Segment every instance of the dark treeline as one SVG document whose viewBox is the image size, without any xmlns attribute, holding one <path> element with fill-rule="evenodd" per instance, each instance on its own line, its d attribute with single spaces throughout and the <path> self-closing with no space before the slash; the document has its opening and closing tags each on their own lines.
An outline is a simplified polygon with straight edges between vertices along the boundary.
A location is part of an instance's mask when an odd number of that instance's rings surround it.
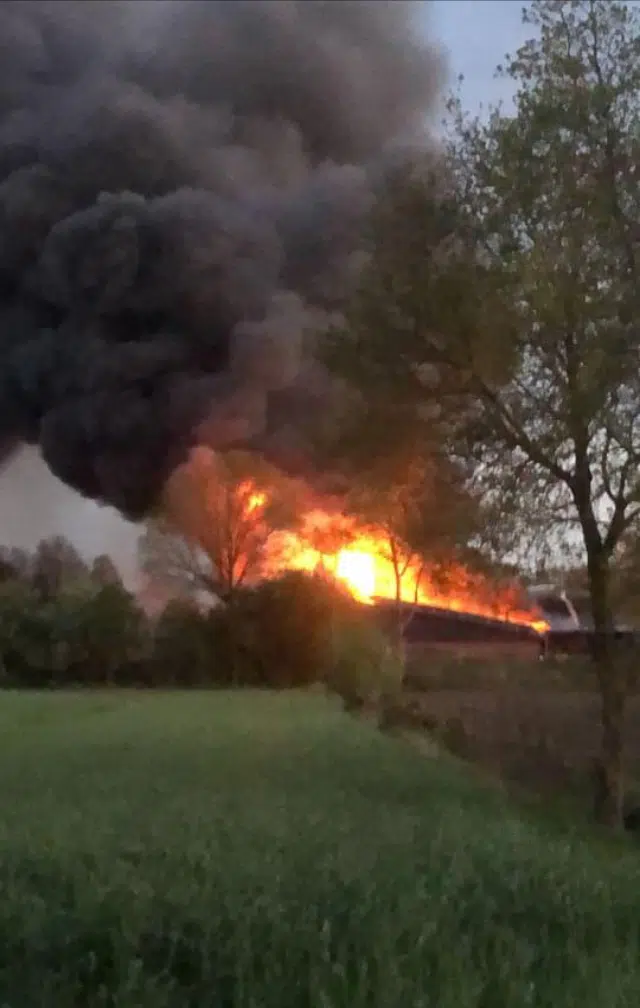
<svg viewBox="0 0 640 1008">
<path fill-rule="evenodd" d="M 112 564 L 105 556 L 88 567 L 67 541 L 58 539 L 41 543 L 33 554 L 5 550 L 0 557 L 0 683 L 4 688 L 135 687 L 145 688 L 236 687 L 293 688 L 323 682 L 353 699 L 380 686 L 381 677 L 389 675 L 385 643 L 368 622 L 362 609 L 332 584 L 294 572 L 239 592 L 233 604 L 202 611 L 191 601 L 175 599 L 156 618 L 149 618 L 137 600 L 125 587 Z"/>
</svg>

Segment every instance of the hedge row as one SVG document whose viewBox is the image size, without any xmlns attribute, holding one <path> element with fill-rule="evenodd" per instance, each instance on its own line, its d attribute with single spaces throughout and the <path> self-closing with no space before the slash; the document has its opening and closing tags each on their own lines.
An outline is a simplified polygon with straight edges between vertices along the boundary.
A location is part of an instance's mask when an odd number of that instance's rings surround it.
<svg viewBox="0 0 640 1008">
<path fill-rule="evenodd" d="M 399 678 L 399 669 L 384 638 L 372 627 L 365 611 L 331 584 L 301 574 L 291 573 L 239 594 L 232 605 L 202 612 L 187 602 L 171 602 L 157 621 L 149 622 L 131 595 L 119 584 L 107 584 L 90 591 L 66 591 L 44 601 L 29 585 L 13 582 L 0 585 L 0 685 L 12 688 L 50 688 L 75 686 L 166 687 L 240 687 L 293 688 L 322 682 L 340 692 L 351 705 L 372 693 L 391 690 Z"/>
</svg>

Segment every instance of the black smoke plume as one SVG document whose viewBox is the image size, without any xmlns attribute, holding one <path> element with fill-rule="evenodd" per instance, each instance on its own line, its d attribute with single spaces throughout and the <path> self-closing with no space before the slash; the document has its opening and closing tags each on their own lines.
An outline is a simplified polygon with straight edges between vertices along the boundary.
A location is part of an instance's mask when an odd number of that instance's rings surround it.
<svg viewBox="0 0 640 1008">
<path fill-rule="evenodd" d="M 0 5 L 0 453 L 24 442 L 38 445 L 52 471 L 82 494 L 112 505 L 136 520 L 155 505 L 168 476 L 195 441 L 206 439 L 216 448 L 245 443 L 276 451 L 295 427 L 295 417 L 321 395 L 322 377 L 309 361 L 308 334 L 339 309 L 358 260 L 359 233 L 377 174 L 396 145 L 419 141 L 437 89 L 439 60 L 415 35 L 413 21 L 424 5 L 396 0 L 130 0 L 4 0 Z"/>
</svg>

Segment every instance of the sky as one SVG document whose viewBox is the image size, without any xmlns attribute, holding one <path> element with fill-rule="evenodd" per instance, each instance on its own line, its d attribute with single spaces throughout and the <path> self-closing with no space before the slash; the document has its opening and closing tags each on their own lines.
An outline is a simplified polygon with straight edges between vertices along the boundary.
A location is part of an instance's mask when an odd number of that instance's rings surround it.
<svg viewBox="0 0 640 1008">
<path fill-rule="evenodd" d="M 128 584 L 134 587 L 137 579 L 136 548 L 137 533 L 134 527 L 124 522 L 114 511 L 83 500 L 66 488 L 48 472 L 34 449 L 28 449 L 19 454 L 0 476 L 0 543 L 34 548 L 36 539 L 58 534 L 66 535 L 89 559 L 102 552 L 111 553 Z M 521 24 L 521 0 L 433 0 L 430 10 L 425 7 L 424 30 L 435 44 L 442 45 L 449 60 L 449 88 L 460 74 L 464 75 L 461 93 L 464 106 L 471 112 L 481 112 L 483 107 L 503 101 L 508 104 L 511 96 L 508 82 L 494 80 L 494 69 L 507 52 L 516 50 L 527 37 L 529 29 Z"/>
<path fill-rule="evenodd" d="M 454 85 L 457 77 L 462 74 L 464 79 L 461 89 L 462 105 L 471 112 L 480 113 L 483 107 L 503 102 L 508 110 L 512 96 L 511 82 L 494 78 L 496 66 L 504 60 L 505 54 L 514 52 L 531 36 L 532 28 L 522 24 L 523 3 L 519 0 L 433 0 L 425 18 L 428 31 L 443 47 L 448 58 L 450 85 Z"/>
</svg>

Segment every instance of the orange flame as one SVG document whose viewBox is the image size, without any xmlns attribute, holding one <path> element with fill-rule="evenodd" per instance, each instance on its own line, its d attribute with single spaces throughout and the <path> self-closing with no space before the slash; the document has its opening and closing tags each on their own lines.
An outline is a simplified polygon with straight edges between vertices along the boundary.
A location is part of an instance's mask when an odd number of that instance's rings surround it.
<svg viewBox="0 0 640 1008">
<path fill-rule="evenodd" d="M 373 604 L 380 599 L 398 600 L 493 618 L 531 627 L 543 633 L 548 627 L 539 614 L 529 610 L 517 587 L 494 587 L 485 578 L 452 561 L 446 567 L 424 564 L 399 543 L 392 541 L 384 529 L 369 524 L 365 525 L 339 512 L 315 507 L 303 513 L 297 521 L 295 530 L 273 531 L 268 537 L 259 572 L 262 578 L 274 577 L 288 570 L 323 571 L 341 581 L 356 599 L 363 603 Z M 185 471 L 175 474 L 165 495 L 165 504 L 178 526 L 193 528 L 194 483 L 185 482 Z M 270 500 L 269 493 L 250 479 L 243 479 L 236 487 L 234 495 L 239 513 L 262 520 Z M 195 511 L 201 515 L 196 524 L 205 519 L 196 505 Z"/>
<path fill-rule="evenodd" d="M 265 576 L 274 576 L 288 569 L 308 571 L 324 570 L 346 585 L 353 596 L 363 603 L 373 604 L 378 600 L 387 599 L 425 605 L 497 619 L 516 624 L 529 626 L 542 633 L 549 627 L 536 613 L 528 609 L 517 588 L 509 586 L 498 589 L 481 576 L 458 564 L 450 563 L 445 571 L 423 564 L 398 543 L 391 541 L 384 529 L 362 525 L 340 514 L 314 509 L 303 516 L 298 532 L 274 532 L 270 538 Z"/>
<path fill-rule="evenodd" d="M 249 515 L 262 508 L 267 504 L 267 497 L 266 493 L 251 488 L 250 483 L 242 483 L 239 489 L 241 495 L 248 494 L 246 509 L 247 514 Z"/>
</svg>

